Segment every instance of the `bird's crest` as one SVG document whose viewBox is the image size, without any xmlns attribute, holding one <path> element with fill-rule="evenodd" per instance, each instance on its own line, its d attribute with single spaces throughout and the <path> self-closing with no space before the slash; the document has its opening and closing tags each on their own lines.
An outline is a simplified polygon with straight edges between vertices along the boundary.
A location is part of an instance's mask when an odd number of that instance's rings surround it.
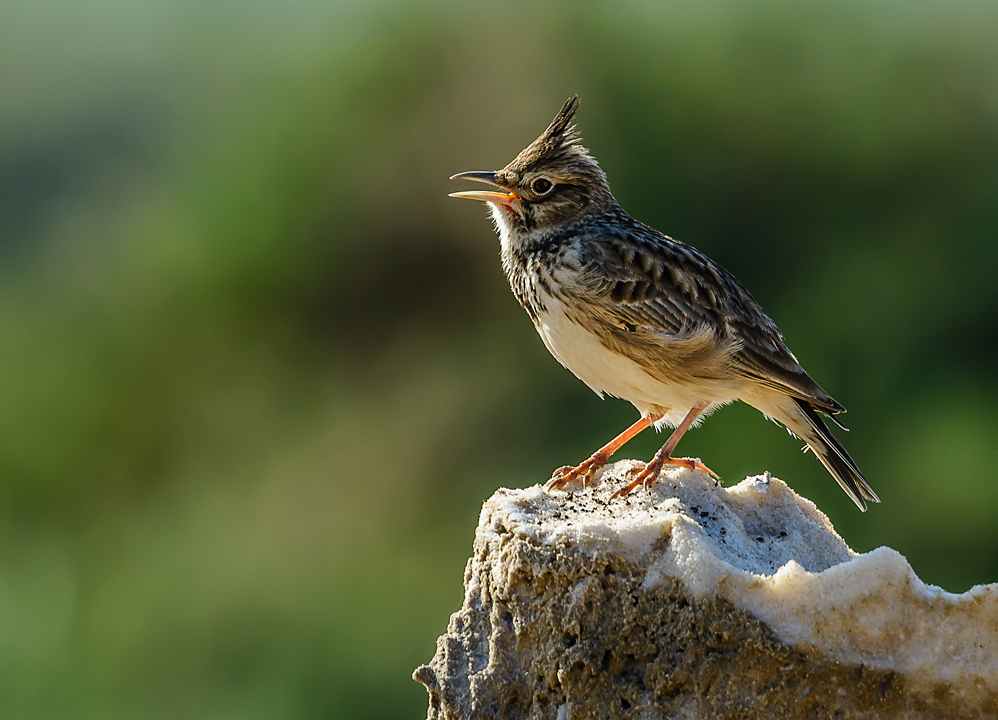
<svg viewBox="0 0 998 720">
<path fill-rule="evenodd" d="M 572 121 L 579 107 L 579 97 L 575 95 L 568 99 L 544 132 L 517 156 L 505 170 L 512 172 L 520 172 L 542 165 L 546 166 L 566 163 L 574 165 L 581 159 L 585 165 L 591 165 L 598 168 L 586 149 L 581 144 L 581 139 Z"/>
<path fill-rule="evenodd" d="M 578 95 L 574 95 L 566 101 L 558 113 L 544 132 L 535 142 L 543 145 L 544 149 L 550 151 L 577 144 L 580 140 L 575 126 L 571 124 L 580 104 Z"/>
</svg>

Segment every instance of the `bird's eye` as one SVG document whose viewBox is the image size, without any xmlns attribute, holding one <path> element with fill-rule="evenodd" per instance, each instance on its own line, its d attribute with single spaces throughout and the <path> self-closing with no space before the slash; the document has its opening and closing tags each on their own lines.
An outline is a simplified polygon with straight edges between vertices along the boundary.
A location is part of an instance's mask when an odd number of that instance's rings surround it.
<svg viewBox="0 0 998 720">
<path fill-rule="evenodd" d="M 531 185 L 531 189 L 535 195 L 540 196 L 546 195 L 548 193 L 553 189 L 554 185 L 551 181 L 543 177 L 539 177 L 532 181 Z"/>
</svg>

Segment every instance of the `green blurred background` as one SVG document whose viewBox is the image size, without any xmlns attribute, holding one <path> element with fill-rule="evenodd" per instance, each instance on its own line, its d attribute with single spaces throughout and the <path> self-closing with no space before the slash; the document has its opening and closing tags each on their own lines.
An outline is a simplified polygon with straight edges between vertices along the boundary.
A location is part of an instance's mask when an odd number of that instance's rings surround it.
<svg viewBox="0 0 998 720">
<path fill-rule="evenodd" d="M 580 460 L 637 417 L 629 404 L 597 398 L 550 357 L 506 286 L 484 207 L 447 199 L 454 171 L 499 168 L 541 131 L 567 96 L 581 94 L 580 128 L 626 210 L 654 226 L 701 248 L 740 277 L 779 324 L 809 372 L 850 409 L 846 443 L 884 502 L 862 515 L 800 444 L 745 405 L 721 410 L 680 446 L 732 481 L 768 469 L 817 502 L 859 552 L 884 544 L 904 552 L 922 578 L 957 592 L 998 578 L 998 489 L 992 466 L 998 433 L 998 282 L 998 5 L 982 2 L 761 2 L 481 3 L 7 0 L 0 9 L 0 716 L 6 718 L 415 718 L 425 715 L 425 691 L 409 678 L 462 600 L 462 576 L 481 502 L 497 488 L 542 482 L 554 467 Z M 648 432 L 623 454 L 648 458 L 663 438 Z"/>
</svg>

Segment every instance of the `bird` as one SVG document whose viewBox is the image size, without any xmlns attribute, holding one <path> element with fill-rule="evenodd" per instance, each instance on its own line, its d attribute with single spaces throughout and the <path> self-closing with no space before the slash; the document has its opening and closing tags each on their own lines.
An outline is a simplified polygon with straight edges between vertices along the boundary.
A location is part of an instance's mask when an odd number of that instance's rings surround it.
<svg viewBox="0 0 998 720">
<path fill-rule="evenodd" d="M 573 121 L 580 104 L 577 95 L 568 99 L 543 133 L 501 170 L 461 172 L 449 179 L 483 182 L 492 189 L 454 192 L 451 197 L 487 202 L 499 239 L 501 264 L 513 292 L 553 357 L 602 397 L 607 394 L 630 402 L 641 414 L 638 420 L 582 463 L 557 469 L 546 486 L 549 492 L 581 479 L 583 488 L 624 444 L 648 427 L 675 429 L 650 462 L 633 467 L 627 483 L 611 495 L 612 500 L 653 484 L 665 466 L 680 466 L 718 476 L 698 460 L 671 456 L 684 433 L 718 408 L 736 401 L 746 402 L 805 443 L 861 511 L 867 509 L 866 501 L 880 502 L 853 459 L 824 422 L 822 415 L 844 428 L 835 417 L 846 410 L 807 374 L 787 345 L 780 329 L 735 276 L 693 246 L 672 238 L 630 217 L 613 197 L 604 171 L 584 145 Z"/>
</svg>

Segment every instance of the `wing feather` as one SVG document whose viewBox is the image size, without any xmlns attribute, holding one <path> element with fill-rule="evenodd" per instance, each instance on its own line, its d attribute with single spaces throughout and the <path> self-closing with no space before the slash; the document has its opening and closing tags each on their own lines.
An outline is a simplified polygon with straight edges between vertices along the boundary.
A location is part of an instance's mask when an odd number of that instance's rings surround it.
<svg viewBox="0 0 998 720">
<path fill-rule="evenodd" d="M 827 414 L 841 413 L 845 410 L 806 373 L 787 346 L 780 330 L 746 289 L 732 274 L 700 252 L 635 221 L 633 227 L 604 232 L 582 243 L 580 253 L 588 291 L 595 294 L 610 320 L 618 326 L 646 336 L 665 335 L 673 339 L 702 338 L 707 332 L 732 350 L 727 361 L 734 370 L 750 380 L 808 402 Z"/>
</svg>

